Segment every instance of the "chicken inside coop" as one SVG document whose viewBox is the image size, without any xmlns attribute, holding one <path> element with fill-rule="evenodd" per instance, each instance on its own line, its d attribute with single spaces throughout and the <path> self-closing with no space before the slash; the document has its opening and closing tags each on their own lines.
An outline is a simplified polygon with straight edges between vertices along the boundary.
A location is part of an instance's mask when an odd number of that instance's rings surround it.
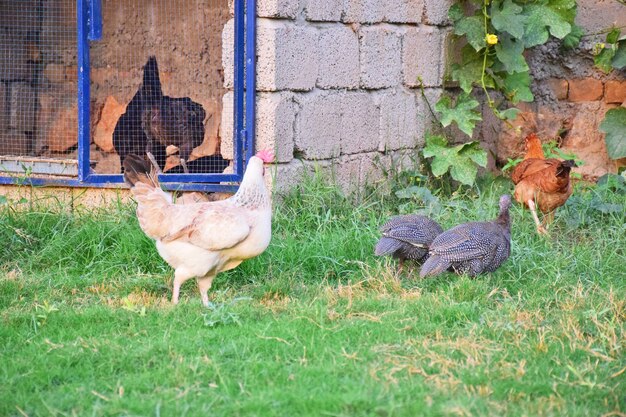
<svg viewBox="0 0 626 417">
<path fill-rule="evenodd" d="M 197 158 L 193 160 L 189 159 L 193 150 L 202 144 L 205 136 L 205 125 L 206 113 L 202 105 L 188 97 L 174 98 L 163 94 L 156 57 L 151 56 L 144 67 L 142 84 L 117 123 L 113 135 L 113 143 L 122 163 L 128 155 L 136 155 L 147 158 L 155 167 L 158 173 L 218 173 L 223 171 L 230 162 L 222 157 L 217 146 L 215 154 Z M 176 166 L 168 166 L 168 157 L 178 153 L 180 164 Z"/>
</svg>

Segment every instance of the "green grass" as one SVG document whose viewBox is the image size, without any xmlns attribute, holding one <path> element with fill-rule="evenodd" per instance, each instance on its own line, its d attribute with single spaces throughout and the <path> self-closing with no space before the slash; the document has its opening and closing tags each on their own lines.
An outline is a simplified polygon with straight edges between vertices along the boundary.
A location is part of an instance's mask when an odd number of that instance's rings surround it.
<svg viewBox="0 0 626 417">
<path fill-rule="evenodd" d="M 474 279 L 447 274 L 428 280 L 417 279 L 418 269 L 398 273 L 395 262 L 372 256 L 381 222 L 398 211 L 399 201 L 376 193 L 355 204 L 319 182 L 311 182 L 275 208 L 273 241 L 265 254 L 219 276 L 210 292 L 213 308 L 202 308 L 194 282 L 184 285 L 181 305 L 170 306 L 172 272 L 139 229 L 132 206 L 94 212 L 64 214 L 64 209 L 19 208 L 20 204 L 4 204 L 0 219 L 0 416 L 208 416 L 297 416 L 619 416 L 626 412 L 626 361 L 624 353 L 626 306 L 626 213 L 622 210 L 595 210 L 593 201 L 622 204 L 625 196 L 580 187 L 573 202 L 559 211 L 548 239 L 536 235 L 530 215 L 516 205 L 512 210 L 512 257 L 495 273 Z M 445 228 L 461 222 L 495 217 L 498 196 L 510 184 L 497 182 L 442 200 L 436 218 Z M 402 211 L 418 210 L 419 202 L 402 201 Z"/>
</svg>

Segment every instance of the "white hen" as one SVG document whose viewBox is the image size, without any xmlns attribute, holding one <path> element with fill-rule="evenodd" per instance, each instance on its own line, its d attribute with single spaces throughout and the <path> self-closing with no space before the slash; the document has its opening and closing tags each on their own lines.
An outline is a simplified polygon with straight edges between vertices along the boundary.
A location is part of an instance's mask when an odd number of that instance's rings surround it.
<svg viewBox="0 0 626 417">
<path fill-rule="evenodd" d="M 215 277 L 218 273 L 235 268 L 244 260 L 260 255 L 267 247 L 271 239 L 271 205 L 270 196 L 264 181 L 264 163 L 273 161 L 273 153 L 261 150 L 249 162 L 237 193 L 225 200 L 187 204 L 173 204 L 171 195 L 161 189 L 154 174 L 147 176 L 145 160 L 131 155 L 125 159 L 125 178 L 132 186 L 131 190 L 138 204 L 137 215 L 141 229 L 151 238 L 155 239 L 157 249 L 162 258 L 175 270 L 173 287 L 172 302 L 177 305 L 181 285 L 189 279 L 196 277 L 203 304 L 208 305 L 208 292 Z"/>
</svg>

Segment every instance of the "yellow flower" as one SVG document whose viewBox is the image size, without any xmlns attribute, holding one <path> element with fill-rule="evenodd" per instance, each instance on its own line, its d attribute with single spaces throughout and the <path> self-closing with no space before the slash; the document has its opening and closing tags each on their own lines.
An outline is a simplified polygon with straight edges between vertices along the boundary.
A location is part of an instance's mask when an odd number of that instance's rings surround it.
<svg viewBox="0 0 626 417">
<path fill-rule="evenodd" d="M 493 34 L 487 34 L 486 37 L 486 42 L 490 45 L 494 45 L 498 43 L 498 39 L 497 35 Z"/>
</svg>

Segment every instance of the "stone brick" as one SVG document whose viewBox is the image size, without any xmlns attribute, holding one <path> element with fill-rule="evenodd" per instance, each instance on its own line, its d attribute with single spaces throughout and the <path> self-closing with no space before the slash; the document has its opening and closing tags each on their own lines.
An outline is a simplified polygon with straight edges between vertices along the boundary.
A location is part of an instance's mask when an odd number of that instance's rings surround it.
<svg viewBox="0 0 626 417">
<path fill-rule="evenodd" d="M 299 4 L 297 0 L 257 0 L 257 16 L 261 17 L 276 18 L 289 18 L 293 19 L 297 16 Z"/>
<path fill-rule="evenodd" d="M 46 65 L 43 71 L 43 75 L 49 82 L 54 83 L 60 83 L 65 82 L 66 78 L 65 70 L 65 66 L 61 64 L 56 64 L 52 63 Z"/>
<path fill-rule="evenodd" d="M 272 193 L 274 198 L 277 197 L 279 198 L 284 196 L 292 190 L 304 180 L 308 174 L 306 165 L 301 160 L 293 159 L 292 161 L 286 164 L 280 164 L 273 166 L 268 170 L 273 178 L 272 185 Z"/>
<path fill-rule="evenodd" d="M 385 5 L 384 20 L 391 23 L 420 23 L 422 19 L 424 0 L 388 0 L 381 2 Z"/>
<path fill-rule="evenodd" d="M 3 26 L 9 26 L 12 28 L 18 28 L 24 31 L 24 33 L 36 23 L 34 10 L 41 6 L 39 4 L 36 0 L 21 0 L 18 2 L 12 2 L 4 1 L 0 2 L 0 14 L 3 18 Z"/>
<path fill-rule="evenodd" d="M 234 122 L 233 103 L 234 95 L 232 91 L 228 91 L 222 98 L 222 109 L 220 129 L 221 145 L 220 149 L 223 157 L 230 160 L 234 159 L 234 140 L 233 136 Z"/>
<path fill-rule="evenodd" d="M 443 92 L 442 88 L 426 88 L 424 91 L 424 96 L 418 93 L 417 99 L 418 105 L 417 122 L 421 129 L 425 132 L 432 130 L 432 126 L 436 121 L 433 115 L 434 109 L 436 104 L 442 96 Z"/>
<path fill-rule="evenodd" d="M 440 29 L 429 26 L 422 26 L 418 28 L 409 28 L 402 38 L 402 66 L 404 83 L 408 86 L 415 87 L 420 85 L 417 77 L 421 77 L 423 84 L 428 87 L 440 86 L 442 82 L 441 68 L 443 55 L 442 52 L 443 41 Z"/>
<path fill-rule="evenodd" d="M 225 25 L 222 31 L 222 60 L 224 79 L 224 87 L 229 89 L 233 88 L 234 76 L 234 53 L 233 55 L 234 47 L 234 19 L 230 19 Z M 260 44 L 256 46 L 260 49 Z"/>
<path fill-rule="evenodd" d="M 319 45 L 318 53 L 319 59 L 317 86 L 321 88 L 345 88 L 354 89 L 359 87 L 359 42 L 356 33 L 348 27 L 343 25 L 330 26 L 320 30 Z"/>
<path fill-rule="evenodd" d="M 0 132 L 8 129 L 9 121 L 6 96 L 6 85 L 4 82 L 0 82 Z"/>
<path fill-rule="evenodd" d="M 31 150 L 31 140 L 22 132 L 9 130 L 7 131 L 0 131 L 0 155 L 5 156 L 21 156 L 28 155 Z"/>
<path fill-rule="evenodd" d="M 294 129 L 296 108 L 292 93 L 286 92 L 278 93 L 257 93 L 256 114 L 256 149 L 271 149 L 275 151 L 276 158 L 276 162 L 288 162 L 293 159 L 294 143 Z"/>
<path fill-rule="evenodd" d="M 12 128 L 22 132 L 34 131 L 36 104 L 36 92 L 29 84 L 21 82 L 9 83 L 9 126 Z"/>
<path fill-rule="evenodd" d="M 384 180 L 386 179 L 385 172 L 389 172 L 392 166 L 390 155 L 379 153 L 381 152 L 371 152 L 373 153 L 362 154 L 360 172 L 360 188 L 367 187 L 373 187 L 378 189 L 382 186 L 388 190 L 389 182 Z"/>
<path fill-rule="evenodd" d="M 340 21 L 343 13 L 344 0 L 305 0 L 304 14 L 307 20 L 312 21 L 332 21 L 336 22 Z"/>
<path fill-rule="evenodd" d="M 446 25 L 450 23 L 448 17 L 448 11 L 450 7 L 454 2 L 454 0 L 425 0 L 424 9 L 424 23 L 432 25 L 441 26 Z"/>
<path fill-rule="evenodd" d="M 318 68 L 317 55 L 318 33 L 316 29 L 311 27 L 297 26 L 291 23 L 259 18 L 257 32 L 257 89 L 263 91 L 274 91 L 286 89 L 306 91 L 314 88 L 317 78 Z"/>
<path fill-rule="evenodd" d="M 605 102 L 610 103 L 623 103 L 626 99 L 626 81 L 611 80 L 605 83 L 604 98 Z"/>
<path fill-rule="evenodd" d="M 7 80 L 24 79 L 29 78 L 30 72 L 30 67 L 28 63 L 28 54 L 25 37 L 23 34 L 16 33 L 5 28 L 0 28 L 0 39 L 2 39 L 2 49 L 0 53 L 0 80 Z M 0 2 L 1 5 L 5 2 Z"/>
<path fill-rule="evenodd" d="M 113 144 L 113 132 L 120 117 L 126 111 L 126 105 L 118 103 L 114 96 L 108 96 L 105 100 L 99 119 L 95 126 L 93 138 L 95 144 L 101 149 L 106 152 L 114 152 L 115 150 Z"/>
<path fill-rule="evenodd" d="M 106 174 L 113 174 L 121 172 L 121 167 L 120 158 L 115 154 L 104 154 L 97 162 L 94 169 L 97 173 Z"/>
<path fill-rule="evenodd" d="M 569 90 L 568 97 L 569 101 L 576 102 L 596 101 L 601 99 L 603 95 L 603 86 L 602 81 L 591 78 L 584 79 L 569 80 Z"/>
<path fill-rule="evenodd" d="M 71 105 L 61 109 L 57 112 L 53 121 L 46 133 L 46 141 L 48 148 L 51 152 L 65 152 L 70 148 L 77 145 L 78 139 L 78 117 L 77 104 Z"/>
<path fill-rule="evenodd" d="M 385 151 L 416 147 L 423 136 L 423 124 L 418 123 L 418 113 L 417 98 L 415 94 L 398 91 L 393 91 L 384 95 L 381 100 L 380 115 L 380 130 L 379 151 Z"/>
<path fill-rule="evenodd" d="M 546 82 L 548 86 L 558 101 L 559 100 L 563 100 L 567 99 L 569 87 L 569 84 L 567 80 L 563 79 L 553 78 L 549 78 Z"/>
<path fill-rule="evenodd" d="M 375 23 L 384 21 L 385 8 L 384 1 L 376 0 L 345 0 L 345 9 L 343 17 L 343 21 L 349 23 Z"/>
<path fill-rule="evenodd" d="M 360 30 L 360 51 L 361 73 L 361 86 L 367 88 L 375 89 L 395 86 L 400 82 L 401 68 L 401 39 L 399 35 L 395 30 L 385 27 L 375 26 L 377 27 L 365 27 Z"/>
<path fill-rule="evenodd" d="M 344 155 L 332 161 L 332 166 L 331 168 L 334 182 L 344 194 L 349 195 L 353 193 L 359 189 L 361 184 L 361 163 L 362 155 Z"/>
<path fill-rule="evenodd" d="M 73 65 L 71 66 L 66 66 L 64 71 L 65 73 L 65 80 L 73 83 L 78 81 L 78 67 Z"/>
<path fill-rule="evenodd" d="M 296 117 L 295 151 L 301 153 L 304 158 L 311 159 L 326 159 L 339 156 L 340 152 L 340 137 L 342 130 L 342 119 L 341 115 L 343 94 L 335 92 L 316 91 L 295 97 L 300 106 L 300 110 Z"/>
<path fill-rule="evenodd" d="M 377 150 L 379 143 L 380 108 L 374 102 L 372 94 L 361 92 L 346 92 L 342 100 L 341 134 L 341 154 L 352 154 Z"/>
</svg>

